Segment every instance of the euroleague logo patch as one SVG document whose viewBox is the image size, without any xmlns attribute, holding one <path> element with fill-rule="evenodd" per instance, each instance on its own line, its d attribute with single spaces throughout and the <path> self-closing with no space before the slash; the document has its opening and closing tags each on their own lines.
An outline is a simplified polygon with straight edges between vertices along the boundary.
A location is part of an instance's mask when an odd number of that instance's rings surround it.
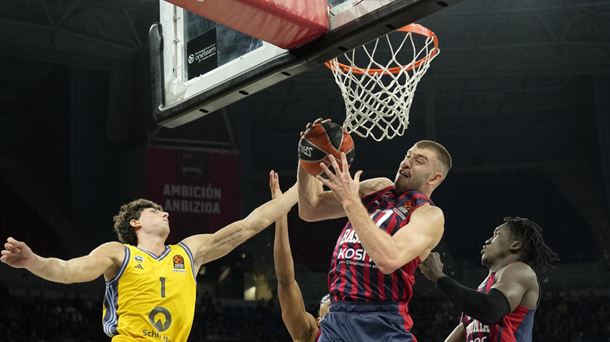
<svg viewBox="0 0 610 342">
<path fill-rule="evenodd" d="M 180 255 L 175 255 L 173 258 L 173 264 L 174 270 L 184 270 L 185 267 L 184 262 L 184 258 Z"/>
<path fill-rule="evenodd" d="M 414 207 L 414 203 L 412 201 L 408 201 L 399 206 L 398 207 L 393 209 L 395 213 L 399 215 L 403 220 L 406 219 L 407 215 L 412 211 Z"/>
</svg>

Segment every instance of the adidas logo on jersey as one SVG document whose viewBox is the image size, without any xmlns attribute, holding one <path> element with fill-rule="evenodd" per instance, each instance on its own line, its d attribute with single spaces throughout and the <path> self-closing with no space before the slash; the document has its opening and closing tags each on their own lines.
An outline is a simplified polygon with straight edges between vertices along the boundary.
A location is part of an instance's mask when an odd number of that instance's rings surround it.
<svg viewBox="0 0 610 342">
<path fill-rule="evenodd" d="M 136 265 L 134 268 L 140 269 L 143 270 L 143 266 L 140 264 Z"/>
</svg>

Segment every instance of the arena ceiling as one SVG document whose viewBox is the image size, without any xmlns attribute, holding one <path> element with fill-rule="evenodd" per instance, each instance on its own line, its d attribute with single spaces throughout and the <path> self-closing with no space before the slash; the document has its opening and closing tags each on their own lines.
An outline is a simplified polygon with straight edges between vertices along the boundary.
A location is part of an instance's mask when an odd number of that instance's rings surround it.
<svg viewBox="0 0 610 342">
<path fill-rule="evenodd" d="M 2 86 L 0 93 L 0 102 L 12 102 L 25 100 L 35 92 L 38 86 L 56 66 L 72 66 L 99 69 L 109 69 L 118 62 L 133 60 L 146 47 L 147 31 L 151 23 L 156 20 L 158 3 L 152 0 L 135 0 L 131 1 L 107 0 L 79 1 L 69 0 L 5 0 L 0 5 L 0 79 Z"/>
<path fill-rule="evenodd" d="M 437 33 L 441 42 L 441 56 L 435 60 L 430 72 L 435 78 L 434 93 L 450 97 L 445 103 L 448 109 L 436 107 L 438 113 L 455 112 L 457 108 L 465 108 L 474 113 L 487 111 L 490 104 L 512 92 L 507 104 L 533 102 L 534 107 L 552 107 L 559 91 L 569 85 L 571 78 L 580 75 L 607 75 L 610 71 L 610 0 L 466 0 L 421 21 Z M 157 0 L 119 1 L 115 0 L 78 1 L 74 0 L 4 0 L 0 6 L 0 103 L 24 101 L 34 93 L 40 83 L 57 65 L 64 65 L 100 69 L 110 69 L 118 63 L 135 59 L 138 54 L 145 53 L 148 28 L 158 15 Z M 329 100 L 320 94 L 322 88 L 316 84 L 326 82 L 329 77 L 325 70 L 321 69 L 298 78 L 299 84 L 293 85 L 294 93 L 286 93 L 288 97 L 298 97 L 324 104 Z"/>
</svg>

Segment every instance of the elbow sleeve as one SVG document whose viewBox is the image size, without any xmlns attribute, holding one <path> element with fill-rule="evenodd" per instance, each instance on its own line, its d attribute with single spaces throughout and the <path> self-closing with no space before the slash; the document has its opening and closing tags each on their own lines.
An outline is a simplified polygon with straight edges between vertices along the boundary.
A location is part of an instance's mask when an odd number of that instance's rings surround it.
<svg viewBox="0 0 610 342">
<path fill-rule="evenodd" d="M 487 325 L 495 323 L 499 321 L 506 315 L 510 313 L 510 306 L 508 300 L 503 293 L 495 289 L 491 289 L 486 298 L 485 302 L 486 309 L 482 312 L 481 312 L 479 321 Z"/>
<path fill-rule="evenodd" d="M 438 280 L 437 284 L 439 288 L 453 303 L 459 310 L 467 314 L 471 317 L 485 324 L 492 324 L 499 321 L 503 317 L 510 313 L 510 306 L 508 300 L 503 293 L 496 289 L 492 289 L 487 293 L 483 293 L 464 287 L 456 281 L 448 277 L 444 277 Z"/>
</svg>

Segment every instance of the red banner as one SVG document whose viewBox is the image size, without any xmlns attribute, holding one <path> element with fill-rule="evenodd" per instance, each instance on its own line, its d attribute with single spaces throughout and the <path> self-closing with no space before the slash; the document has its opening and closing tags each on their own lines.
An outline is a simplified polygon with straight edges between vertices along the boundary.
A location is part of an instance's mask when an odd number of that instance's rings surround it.
<svg viewBox="0 0 610 342">
<path fill-rule="evenodd" d="M 204 233 L 211 233 L 240 218 L 240 163 L 238 154 L 228 153 L 194 151 L 154 147 L 150 147 L 146 149 L 145 160 L 145 182 L 147 198 L 161 205 L 169 214 L 171 232 L 168 242 L 174 243 L 190 235 Z"/>
</svg>

